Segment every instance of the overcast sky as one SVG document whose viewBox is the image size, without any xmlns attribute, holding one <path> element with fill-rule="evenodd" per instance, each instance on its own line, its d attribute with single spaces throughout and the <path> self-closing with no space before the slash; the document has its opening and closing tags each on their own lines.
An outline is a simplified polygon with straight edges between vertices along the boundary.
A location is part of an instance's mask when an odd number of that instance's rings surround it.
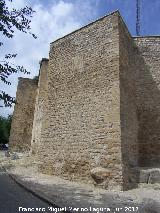
<svg viewBox="0 0 160 213">
<path fill-rule="evenodd" d="M 1 49 L 0 54 L 0 58 L 4 58 L 3 57 L 5 53 L 18 53 L 17 57 L 13 62 L 19 65 L 23 65 L 32 73 L 28 76 L 24 76 L 31 78 L 38 74 L 39 68 L 39 61 L 43 58 L 48 57 L 50 42 L 52 42 L 58 38 L 63 36 L 85 25 L 90 22 L 115 10 L 119 10 L 127 25 L 132 35 L 135 35 L 136 11 L 136 0 L 13 0 L 12 4 L 16 9 L 21 8 L 27 5 L 32 7 L 36 12 L 32 20 L 31 26 L 32 32 L 38 36 L 36 40 L 30 36 L 20 32 L 16 32 L 14 38 L 11 39 L 1 38 L 1 41 L 3 41 L 4 45 Z M 160 35 L 160 0 L 141 0 L 141 35 Z M 17 85 L 17 77 L 19 76 L 11 75 L 12 86 L 7 86 L 0 82 L 0 89 L 3 89 L 11 95 L 15 97 Z M 0 108 L 0 115 L 6 116 L 6 115 L 11 113 L 14 110 L 11 108 Z"/>
</svg>

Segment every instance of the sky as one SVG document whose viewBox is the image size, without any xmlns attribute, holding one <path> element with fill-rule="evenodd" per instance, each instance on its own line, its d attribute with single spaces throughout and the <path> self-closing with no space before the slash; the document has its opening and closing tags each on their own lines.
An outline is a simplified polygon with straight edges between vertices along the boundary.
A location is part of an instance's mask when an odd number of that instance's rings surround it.
<svg viewBox="0 0 160 213">
<path fill-rule="evenodd" d="M 36 11 L 32 19 L 31 26 L 32 32 L 39 38 L 35 39 L 30 35 L 27 35 L 21 32 L 15 31 L 14 37 L 11 39 L 7 39 L 0 34 L 1 40 L 4 44 L 1 48 L 0 55 L 0 59 L 3 59 L 5 54 L 10 53 L 17 53 L 17 57 L 11 62 L 19 65 L 23 65 L 32 74 L 28 75 L 11 75 L 9 80 L 11 81 L 12 85 L 8 86 L 1 82 L 0 83 L 0 90 L 2 89 L 15 98 L 16 94 L 17 84 L 19 76 L 30 78 L 32 78 L 38 74 L 39 70 L 39 63 L 42 58 L 48 58 L 50 43 L 59 38 L 91 22 L 101 17 L 118 9 L 120 12 L 130 31 L 133 36 L 135 35 L 136 11 L 136 0 L 33 0 L 13 0 L 13 2 L 9 4 L 9 7 L 19 9 L 25 6 L 31 6 Z M 160 35 L 160 0 L 141 0 L 141 35 Z M 0 115 L 5 116 L 13 112 L 13 108 L 0 107 Z"/>
</svg>

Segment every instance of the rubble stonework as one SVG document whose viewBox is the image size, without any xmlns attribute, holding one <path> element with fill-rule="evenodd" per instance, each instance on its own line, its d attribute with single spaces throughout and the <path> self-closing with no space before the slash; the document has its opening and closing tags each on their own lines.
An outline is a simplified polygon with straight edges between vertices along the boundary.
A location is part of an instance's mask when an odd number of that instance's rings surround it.
<svg viewBox="0 0 160 213">
<path fill-rule="evenodd" d="M 16 96 L 16 102 L 13 115 L 11 129 L 9 141 L 10 143 L 10 149 L 13 151 L 29 151 L 31 147 L 32 126 L 33 125 L 34 111 L 37 90 L 37 86 L 38 82 L 37 81 L 33 79 L 23 78 L 19 78 L 18 86 Z"/>
<path fill-rule="evenodd" d="M 42 121 L 44 113 L 45 107 L 46 98 L 47 90 L 47 77 L 48 63 L 48 59 L 44 58 L 43 58 L 40 64 L 39 82 L 38 83 L 37 94 L 35 107 L 35 111 L 34 116 L 32 133 L 31 146 L 31 150 L 32 154 L 35 154 L 38 150 L 37 148 L 40 143 L 41 133 L 42 125 Z"/>
<path fill-rule="evenodd" d="M 75 180 L 97 185 L 104 188 L 111 189 L 121 189 L 125 190 L 137 187 L 140 176 L 139 166 L 156 166 L 160 165 L 159 146 L 160 118 L 159 89 L 160 37 L 143 37 L 133 38 L 129 32 L 118 11 L 116 11 L 52 43 L 50 48 L 49 59 L 42 60 L 40 70 L 40 74 L 33 122 L 32 139 L 32 152 L 35 153 L 38 160 L 39 170 L 44 173 L 52 174 L 70 180 Z"/>
<path fill-rule="evenodd" d="M 140 166 L 147 167 L 160 167 L 160 36 L 153 36 L 149 37 L 133 38 L 138 48 L 138 54 L 142 65 L 141 66 L 137 73 L 136 83 L 137 97 L 137 111 L 139 127 L 138 137 L 139 153 L 139 162 Z"/>
</svg>

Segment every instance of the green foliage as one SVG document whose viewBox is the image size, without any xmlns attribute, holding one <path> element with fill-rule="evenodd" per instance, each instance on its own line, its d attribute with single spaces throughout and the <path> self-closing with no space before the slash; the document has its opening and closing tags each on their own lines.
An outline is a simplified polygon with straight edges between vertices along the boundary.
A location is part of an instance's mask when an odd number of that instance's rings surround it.
<svg viewBox="0 0 160 213">
<path fill-rule="evenodd" d="M 9 115 L 7 118 L 0 116 L 0 143 L 1 143 L 5 144 L 9 142 L 9 138 L 11 126 L 12 116 L 13 115 Z"/>
<path fill-rule="evenodd" d="M 35 39 L 36 37 L 34 34 L 30 32 L 30 25 L 32 16 L 34 12 L 31 7 L 27 7 L 27 6 L 19 10 L 13 9 L 11 10 L 7 7 L 6 2 L 8 1 L 12 2 L 12 0 L 0 0 L 0 31 L 2 34 L 2 36 L 9 38 L 13 38 L 15 29 L 16 29 L 24 33 L 31 34 Z M 0 61 L 0 80 L 6 84 L 11 86 L 11 82 L 7 78 L 12 74 L 20 72 L 25 74 L 29 74 L 29 73 L 23 66 L 19 66 L 11 63 L 9 60 L 16 57 L 17 55 L 18 54 L 13 54 L 9 53 L 3 57 L 5 58 Z M 12 97 L 4 91 L 0 89 L 0 100 L 2 100 L 5 106 L 7 106 L 11 107 L 14 102 L 15 104 L 15 98 Z M 0 46 L 4 45 L 3 44 L 0 40 Z"/>
</svg>

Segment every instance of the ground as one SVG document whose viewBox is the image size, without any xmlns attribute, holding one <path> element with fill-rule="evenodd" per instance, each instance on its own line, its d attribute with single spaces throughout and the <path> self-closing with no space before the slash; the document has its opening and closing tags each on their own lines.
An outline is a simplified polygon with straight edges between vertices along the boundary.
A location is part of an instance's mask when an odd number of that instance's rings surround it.
<svg viewBox="0 0 160 213">
<path fill-rule="evenodd" d="M 66 207 L 66 210 L 73 212 L 107 212 L 107 208 L 112 212 L 119 212 L 121 213 L 126 212 L 155 213 L 160 213 L 160 184 L 141 185 L 138 189 L 130 190 L 125 192 L 119 191 L 112 191 L 100 189 L 95 187 L 84 184 L 68 181 L 55 176 L 46 175 L 39 173 L 37 167 L 37 163 L 34 158 L 27 153 L 23 154 L 18 153 L 19 159 L 15 160 L 10 160 L 14 157 L 4 157 L 4 154 L 1 153 L 1 157 L 0 164 L 6 168 L 8 172 L 15 181 L 19 183 L 26 188 L 32 191 L 43 198 L 47 200 L 51 203 L 64 208 Z"/>
<path fill-rule="evenodd" d="M 22 187 L 21 187 L 15 183 L 15 181 L 10 178 L 8 174 L 4 171 L 4 170 L 0 165 L 0 208 L 0 212 L 7 213 L 15 213 L 22 212 L 27 209 L 28 210 L 32 208 L 32 209 L 36 209 L 37 207 L 38 212 L 41 212 L 40 209 L 44 208 L 47 210 L 44 212 L 50 212 L 48 208 L 50 206 L 46 202 L 40 199 L 36 196 L 35 196 L 31 193 L 30 193 Z M 0 152 L 1 158 L 3 153 L 1 152 L 1 154 Z"/>
</svg>

